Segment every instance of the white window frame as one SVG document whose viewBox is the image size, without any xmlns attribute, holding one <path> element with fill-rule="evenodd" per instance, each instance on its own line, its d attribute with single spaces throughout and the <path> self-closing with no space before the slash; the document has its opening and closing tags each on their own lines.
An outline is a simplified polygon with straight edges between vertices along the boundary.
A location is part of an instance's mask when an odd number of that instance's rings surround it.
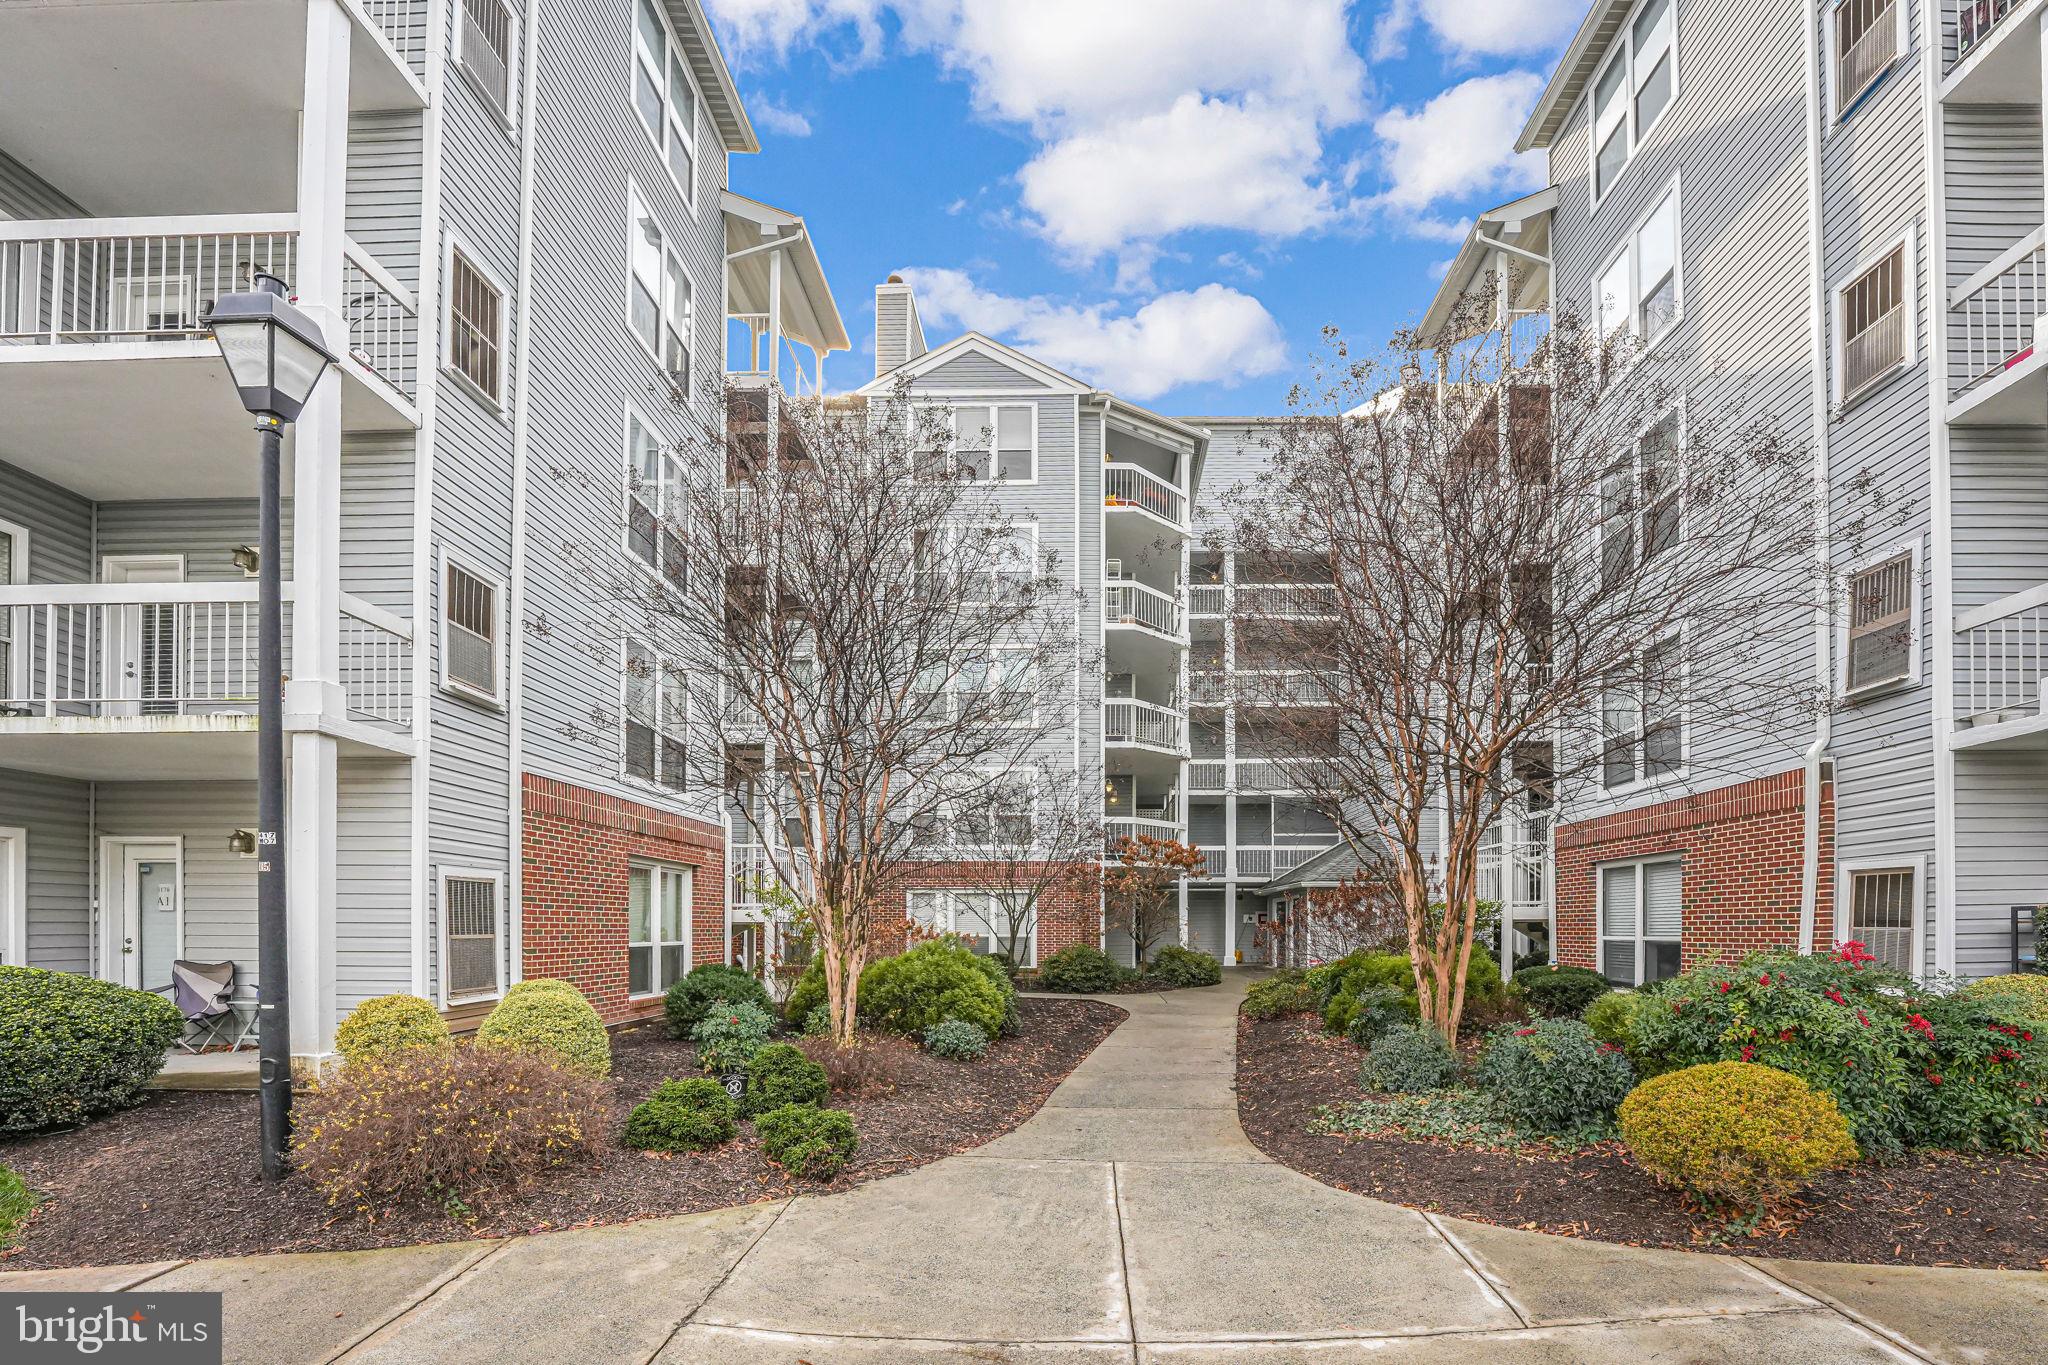
<svg viewBox="0 0 2048 1365">
<path fill-rule="evenodd" d="M 503 12 L 507 27 L 505 64 L 506 70 L 506 94 L 502 103 L 486 88 L 483 78 L 474 72 L 468 62 L 464 39 L 467 26 L 466 6 L 471 0 L 453 0 L 450 46 L 450 60 L 488 111 L 498 120 L 507 133 L 516 136 L 519 86 L 520 28 L 518 10 L 506 0 L 481 0 L 481 3 L 494 4 Z"/>
<path fill-rule="evenodd" d="M 501 999 L 505 993 L 507 969 L 505 949 L 507 908 L 505 896 L 506 877 L 504 871 L 458 866 L 442 866 L 437 869 L 437 915 L 439 922 L 438 975 L 441 1001 L 444 1008 Z M 496 984 L 493 990 L 454 997 L 449 977 L 450 935 L 448 886 L 451 881 L 487 882 L 493 886 L 493 974 Z"/>
<path fill-rule="evenodd" d="M 29 855 L 29 832 L 24 826 L 0 826 L 0 962 L 10 966 L 27 966 L 28 938 L 27 909 L 27 866 Z"/>
<path fill-rule="evenodd" d="M 1853 880 L 1856 874 L 1909 872 L 1912 876 L 1910 899 L 1912 918 L 1910 933 L 1910 963 L 1906 971 L 1917 978 L 1921 973 L 1925 958 L 1925 876 L 1926 858 L 1923 853 L 1893 856 L 1864 855 L 1838 861 L 1833 914 L 1833 940 L 1836 947 L 1855 939 Z"/>
<path fill-rule="evenodd" d="M 1845 602 L 1836 627 L 1837 694 L 1843 701 L 1860 700 L 1919 685 L 1923 679 L 1923 536 L 1914 536 L 1859 559 L 1844 572 Z M 1904 555 L 1908 557 L 1913 599 L 1908 615 L 1910 630 L 1906 676 L 1876 681 L 1854 688 L 1850 686 L 1850 636 L 1854 606 L 1855 578 Z"/>
<path fill-rule="evenodd" d="M 1676 484 L 1658 499 L 1676 499 L 1678 543 L 1682 544 L 1689 514 L 1685 494 L 1687 413 L 1683 403 L 1664 409 L 1637 430 L 1631 443 L 1628 461 L 1628 521 L 1631 540 L 1628 573 L 1638 573 L 1654 562 L 1655 556 L 1646 556 L 1651 501 L 1646 494 L 1644 447 L 1650 433 L 1668 420 L 1674 424 L 1671 464 Z M 1605 474 L 1596 495 L 1602 503 L 1592 534 L 1593 571 L 1605 582 L 1608 529 L 1612 519 L 1604 506 L 1607 495 Z M 1613 465 L 1609 472 L 1619 472 Z"/>
<path fill-rule="evenodd" d="M 689 63 L 680 57 L 681 47 L 666 14 L 658 3 L 652 6 L 662 29 L 665 46 L 663 53 L 652 53 L 645 45 L 639 22 L 639 6 L 652 0 L 633 0 L 633 9 L 629 17 L 631 67 L 626 91 L 633 121 L 649 141 L 692 217 L 698 217 L 696 178 L 700 169 L 698 129 L 704 104 L 703 94 Z M 649 129 L 633 94 L 642 56 L 651 57 L 659 72 L 658 91 L 661 103 L 661 134 Z M 691 96 L 691 110 L 687 125 L 677 117 L 671 93 L 671 65 L 682 73 Z M 679 132 L 693 172 L 687 183 L 675 173 L 667 138 Z"/>
<path fill-rule="evenodd" d="M 1606 257 L 1590 283 L 1592 315 L 1600 341 L 1606 342 L 1610 336 L 1605 323 L 1603 283 L 1616 264 L 1627 260 L 1627 335 L 1635 339 L 1639 354 L 1653 349 L 1678 328 L 1685 318 L 1686 304 L 1683 264 L 1683 212 L 1680 175 L 1674 174 L 1662 193 L 1656 195 L 1645 212 L 1632 222 L 1616 247 Z M 1672 211 L 1672 309 L 1670 319 L 1654 336 L 1646 332 L 1644 314 L 1645 296 L 1640 241 L 1643 230 L 1668 202 Z"/>
<path fill-rule="evenodd" d="M 622 783 L 672 799 L 689 789 L 688 773 L 694 730 L 696 699 L 687 679 L 672 681 L 683 699 L 684 716 L 679 730 L 667 725 L 668 688 L 672 682 L 669 671 L 672 661 L 664 650 L 644 635 L 628 635 L 620 644 L 619 778 Z M 633 722 L 631 707 L 631 690 L 634 682 L 628 662 L 636 644 L 652 660 L 655 713 L 652 727 L 654 775 L 651 779 L 631 772 L 627 726 Z M 661 781 L 664 739 L 678 739 L 683 746 L 685 771 L 681 782 L 671 785 Z"/>
<path fill-rule="evenodd" d="M 681 460 L 666 440 L 660 428 L 635 403 L 626 404 L 623 427 L 620 549 L 626 560 L 649 581 L 680 593 L 685 585 L 669 577 L 666 571 L 666 540 L 672 526 L 680 525 L 681 479 Z M 655 439 L 658 479 L 651 491 L 655 542 L 655 560 L 651 562 L 641 556 L 633 546 L 632 518 L 636 502 L 645 508 L 649 503 L 640 493 L 649 491 L 637 467 L 633 433 L 636 425 Z M 681 572 L 687 582 L 687 550 Z"/>
<path fill-rule="evenodd" d="M 1606 748 L 1609 739 L 1605 703 L 1612 689 L 1600 693 L 1598 722 L 1602 756 L 1597 771 L 1600 790 L 1611 796 L 1655 787 L 1667 782 L 1682 782 L 1688 776 L 1690 751 L 1689 711 L 1682 701 L 1686 695 L 1689 666 L 1685 646 L 1685 630 L 1679 629 L 1668 633 L 1640 652 L 1638 658 L 1667 645 L 1675 645 L 1678 652 L 1678 680 L 1679 704 L 1675 707 L 1679 745 L 1678 766 L 1669 772 L 1650 774 L 1647 769 L 1646 746 L 1649 733 L 1647 695 L 1634 695 L 1635 715 L 1632 743 L 1634 778 L 1627 783 L 1607 783 Z"/>
<path fill-rule="evenodd" d="M 1007 924 L 999 926 L 994 923 L 996 903 L 1005 899 L 1025 899 L 1021 893 L 996 891 L 978 888 L 915 888 L 906 893 L 905 912 L 907 918 L 938 933 L 957 934 L 962 900 L 982 901 L 981 915 L 991 932 L 991 941 L 999 944 Z M 1034 905 L 1028 916 L 1026 960 L 1015 965 L 1021 968 L 1036 967 L 1038 959 L 1038 910 Z M 920 914 L 917 907 L 921 899 L 942 913 Z"/>
<path fill-rule="evenodd" d="M 0 674 L 0 697 L 28 698 L 33 649 L 29 649 L 28 610 L 15 607 L 0 607 L 0 619 L 6 622 L 9 648 L 8 670 Z M 0 519 L 0 533 L 9 536 L 12 546 L 9 580 L 13 585 L 27 585 L 30 566 L 30 532 L 26 526 Z"/>
<path fill-rule="evenodd" d="M 694 916 L 695 868 L 687 865 L 637 858 L 629 860 L 627 965 L 629 1000 L 643 1000 L 662 995 L 676 982 L 662 979 L 662 949 L 673 946 L 682 946 L 684 961 L 682 976 L 686 976 L 694 966 L 693 922 Z M 642 871 L 650 873 L 649 941 L 634 940 L 632 936 L 630 896 L 630 880 L 633 873 Z M 663 883 L 671 879 L 679 880 L 683 887 L 682 939 L 672 942 L 661 937 Z M 650 990 L 635 993 L 630 990 L 631 952 L 635 947 L 644 947 L 650 950 Z"/>
<path fill-rule="evenodd" d="M 508 324 L 512 296 L 503 281 L 460 234 L 450 231 L 444 235 L 442 258 L 442 317 L 440 323 L 441 369 L 465 390 L 502 417 L 508 413 L 506 394 L 510 365 Z M 452 361 L 452 341 L 455 323 L 455 311 L 453 305 L 454 260 L 457 253 L 497 293 L 499 304 L 497 311 L 495 344 L 497 356 L 497 392 L 490 392 Z"/>
<path fill-rule="evenodd" d="M 1911 371 L 1919 361 L 1918 338 L 1919 313 L 1916 223 L 1909 222 L 1840 276 L 1830 289 L 1831 381 L 1837 414 L 1846 412 L 1885 390 L 1894 379 Z M 1845 329 L 1844 303 L 1847 291 L 1895 252 L 1902 252 L 1903 359 L 1852 397 L 1844 391 L 1847 336 Z"/>
<path fill-rule="evenodd" d="M 949 406 L 949 428 L 952 433 L 952 444 L 947 453 L 955 469 L 962 467 L 959 420 L 962 408 L 986 408 L 990 415 L 990 445 L 986 448 L 990 478 L 970 480 L 973 484 L 995 486 L 1032 486 L 1038 482 L 1040 445 L 1038 403 L 958 402 Z M 1005 409 L 1029 412 L 1031 477 L 1019 479 L 1005 479 L 998 476 L 1000 413 Z"/>
<path fill-rule="evenodd" d="M 1636 126 L 1636 100 L 1639 90 L 1633 35 L 1634 20 L 1652 0 L 1637 0 L 1617 29 L 1609 56 L 1597 66 L 1585 89 L 1589 151 L 1587 170 L 1591 209 L 1595 211 L 1609 199 L 1651 134 L 1662 123 L 1681 98 L 1680 63 L 1679 0 L 1668 0 L 1669 37 L 1666 48 L 1671 64 L 1671 92 L 1665 104 L 1647 126 Z M 1597 94 L 1602 79 L 1616 62 L 1624 64 L 1624 78 L 1619 97 L 1623 104 L 1622 124 L 1627 152 L 1614 177 L 1614 182 L 1603 191 L 1599 183 L 1598 159 L 1602 140 Z"/>
<path fill-rule="evenodd" d="M 508 586 L 504 578 L 488 570 L 470 556 L 451 546 L 443 545 L 440 550 L 437 587 L 437 633 L 439 686 L 444 692 L 495 708 L 503 708 L 507 689 L 505 608 Z M 488 586 L 493 594 L 493 637 L 491 641 L 495 690 L 485 691 L 464 680 L 451 677 L 448 666 L 450 628 L 448 579 L 451 566 Z"/>
<path fill-rule="evenodd" d="M 1592 868 L 1596 900 L 1594 922 L 1596 969 L 1604 976 L 1609 976 L 1606 955 L 1608 936 L 1605 931 L 1605 884 L 1607 871 L 1625 867 L 1634 868 L 1635 901 L 1632 942 L 1635 954 L 1635 987 L 1645 985 L 1646 945 L 1676 943 L 1680 950 L 1679 972 L 1683 973 L 1685 860 L 1683 853 L 1668 851 L 1639 857 L 1596 862 Z M 1681 924 L 1679 939 L 1649 938 L 1646 934 L 1646 904 L 1647 868 L 1663 865 L 1677 865 L 1680 877 Z"/>
<path fill-rule="evenodd" d="M 662 349 L 671 330 L 683 339 L 687 375 L 694 373 L 696 362 L 693 328 L 698 285 L 677 245 L 678 238 L 661 219 L 635 179 L 628 176 L 625 214 L 626 252 L 624 279 L 624 321 L 641 349 L 666 374 L 672 374 Z M 635 258 L 642 218 L 652 225 L 660 240 L 653 247 L 657 277 L 651 282 L 655 302 L 654 335 L 651 341 L 635 325 L 633 314 L 636 286 L 639 282 Z M 675 319 L 670 296 L 671 265 L 677 266 L 689 292 L 681 307 L 684 317 Z M 686 403 L 694 410 L 696 403 L 695 385 L 685 380 L 682 384 Z"/>
<path fill-rule="evenodd" d="M 1892 0 L 1895 35 L 1895 50 L 1892 61 L 1861 90 L 1848 97 L 1846 105 L 1839 87 L 1839 17 L 1848 0 L 1830 0 L 1824 15 L 1825 62 L 1828 104 L 1832 126 L 1840 126 L 1881 87 L 1909 54 L 1910 44 L 1908 0 Z"/>
</svg>

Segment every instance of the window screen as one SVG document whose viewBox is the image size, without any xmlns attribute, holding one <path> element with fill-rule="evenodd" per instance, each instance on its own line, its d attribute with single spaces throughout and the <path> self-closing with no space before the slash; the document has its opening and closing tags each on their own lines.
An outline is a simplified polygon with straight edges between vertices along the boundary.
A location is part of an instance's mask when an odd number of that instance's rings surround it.
<svg viewBox="0 0 2048 1365">
<path fill-rule="evenodd" d="M 497 884 L 494 880 L 451 876 L 444 881 L 444 907 L 447 993 L 450 1000 L 497 992 L 499 984 Z"/>
<path fill-rule="evenodd" d="M 1850 903 L 1849 932 L 1841 937 L 1862 942 L 1884 965 L 1909 973 L 1914 968 L 1916 956 L 1913 943 L 1915 868 L 1905 867 L 1852 872 L 1850 876 Z"/>
<path fill-rule="evenodd" d="M 495 587 L 452 562 L 447 567 L 444 607 L 445 629 L 445 672 L 448 681 L 493 698 L 497 695 Z"/>
</svg>

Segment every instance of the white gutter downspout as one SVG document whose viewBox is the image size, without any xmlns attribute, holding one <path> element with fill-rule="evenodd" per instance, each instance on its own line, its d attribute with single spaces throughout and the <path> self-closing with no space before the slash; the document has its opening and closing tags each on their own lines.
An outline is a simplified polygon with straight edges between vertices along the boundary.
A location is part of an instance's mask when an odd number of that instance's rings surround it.
<svg viewBox="0 0 2048 1365">
<path fill-rule="evenodd" d="M 524 897 L 523 862 L 525 823 L 523 726 L 525 722 L 523 628 L 527 555 L 527 509 L 529 486 L 530 409 L 528 397 L 532 349 L 532 282 L 536 149 L 539 127 L 535 106 L 539 54 L 538 31 L 539 0 L 528 0 L 524 17 L 526 47 L 520 115 L 524 122 L 521 151 L 516 272 L 517 316 L 513 382 L 512 493 L 509 600 L 506 615 L 507 661 L 509 956 L 510 978 L 523 981 Z"/>
<path fill-rule="evenodd" d="M 1823 125 L 1818 18 L 1808 0 L 1800 0 L 1798 8 L 1803 29 L 1807 115 L 1807 224 L 1810 267 L 1809 327 L 1811 335 L 1812 421 L 1814 429 L 1815 552 L 1814 665 L 1821 704 L 1816 714 L 1814 738 L 1804 753 L 1803 840 L 1799 952 L 1812 953 L 1815 943 L 1822 836 L 1823 771 L 1831 738 L 1833 685 L 1830 473 L 1828 392 L 1827 293 L 1824 253 L 1822 151 Z"/>
</svg>

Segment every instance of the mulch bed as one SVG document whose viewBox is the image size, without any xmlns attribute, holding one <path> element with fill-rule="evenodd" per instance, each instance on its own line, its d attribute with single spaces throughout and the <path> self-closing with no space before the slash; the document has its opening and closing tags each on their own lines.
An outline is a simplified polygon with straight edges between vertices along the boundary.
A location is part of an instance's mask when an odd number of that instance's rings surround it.
<svg viewBox="0 0 2048 1365">
<path fill-rule="evenodd" d="M 691 1046 L 665 1038 L 658 1023 L 615 1032 L 609 1110 L 595 1163 L 560 1169 L 533 1191 L 459 1221 L 438 1210 L 403 1210 L 374 1223 L 329 1207 L 309 1182 L 296 1176 L 273 1188 L 261 1184 L 256 1157 L 257 1099 L 253 1093 L 155 1092 L 143 1105 L 75 1130 L 0 1144 L 0 1160 L 43 1194 L 15 1251 L 0 1257 L 0 1270 L 387 1246 L 606 1224 L 848 1188 L 982 1144 L 1012 1129 L 1037 1110 L 1056 1085 L 1126 1016 L 1124 1010 L 1097 1001 L 1020 999 L 1021 1032 L 994 1043 L 985 1059 L 971 1064 L 937 1059 L 906 1043 L 893 1093 L 834 1097 L 833 1104 L 851 1111 L 861 1140 L 856 1158 L 831 1182 L 793 1180 L 764 1157 L 749 1123 L 733 1141 L 702 1155 L 653 1156 L 622 1147 L 617 1138 L 629 1111 L 662 1079 L 697 1074 Z"/>
<path fill-rule="evenodd" d="M 1237 1066 L 1238 1115 L 1249 1139 L 1272 1159 L 1334 1187 L 1445 1215 L 1541 1232 L 1635 1245 L 1829 1261 L 2048 1270 L 2048 1158 L 1927 1154 L 1888 1164 L 1864 1164 L 1822 1177 L 1789 1209 L 1745 1235 L 1729 1235 L 1715 1220 L 1698 1215 L 1633 1163 L 1618 1142 L 1566 1155 L 1538 1149 L 1504 1153 L 1431 1141 L 1309 1133 L 1308 1126 L 1321 1106 L 1353 1103 L 1365 1096 L 1357 1076 L 1361 1054 L 1351 1043 L 1319 1034 L 1310 1018 L 1240 1021 Z"/>
</svg>

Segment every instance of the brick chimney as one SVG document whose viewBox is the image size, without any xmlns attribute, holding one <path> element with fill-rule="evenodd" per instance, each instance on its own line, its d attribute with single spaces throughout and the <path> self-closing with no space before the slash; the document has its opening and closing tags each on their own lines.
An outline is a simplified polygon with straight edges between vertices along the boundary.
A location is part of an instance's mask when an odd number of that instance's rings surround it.
<svg viewBox="0 0 2048 1365">
<path fill-rule="evenodd" d="M 925 353 L 927 348 L 912 289 L 900 276 L 892 274 L 886 282 L 876 287 L 875 298 L 876 333 L 875 338 L 875 374 L 879 378 Z"/>
</svg>

